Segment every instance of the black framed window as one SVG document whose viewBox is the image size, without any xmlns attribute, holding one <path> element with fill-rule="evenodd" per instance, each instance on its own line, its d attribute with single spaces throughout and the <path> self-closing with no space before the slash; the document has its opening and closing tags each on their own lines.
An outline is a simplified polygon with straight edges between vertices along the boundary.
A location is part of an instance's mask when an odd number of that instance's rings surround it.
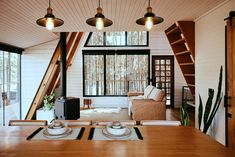
<svg viewBox="0 0 235 157">
<path fill-rule="evenodd" d="M 149 59 L 150 50 L 83 50 L 83 95 L 86 96 L 126 96 L 128 91 L 143 91 L 145 87 L 149 84 Z"/>
<path fill-rule="evenodd" d="M 147 31 L 133 32 L 126 32 L 122 31 L 124 32 L 90 32 L 84 46 L 87 47 L 137 47 L 135 46 L 142 47 L 147 47 L 149 44 L 149 34 Z"/>
</svg>

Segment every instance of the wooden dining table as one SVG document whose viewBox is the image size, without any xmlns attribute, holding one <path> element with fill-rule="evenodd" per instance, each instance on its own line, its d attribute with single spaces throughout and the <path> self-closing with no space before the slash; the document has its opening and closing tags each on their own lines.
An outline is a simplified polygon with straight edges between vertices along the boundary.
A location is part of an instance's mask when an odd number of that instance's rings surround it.
<svg viewBox="0 0 235 157">
<path fill-rule="evenodd" d="M 26 140 L 27 137 L 39 127 L 23 126 L 19 127 L 15 126 L 10 127 L 0 127 L 0 157 L 234 157 L 235 155 L 231 153 L 229 149 L 216 141 L 209 136 L 202 133 L 198 130 L 192 127 L 174 126 L 137 126 L 142 134 L 143 140 L 103 140 L 105 141 L 88 140 L 89 133 L 91 128 L 97 126 L 84 126 L 85 128 L 82 138 L 79 140 Z"/>
</svg>

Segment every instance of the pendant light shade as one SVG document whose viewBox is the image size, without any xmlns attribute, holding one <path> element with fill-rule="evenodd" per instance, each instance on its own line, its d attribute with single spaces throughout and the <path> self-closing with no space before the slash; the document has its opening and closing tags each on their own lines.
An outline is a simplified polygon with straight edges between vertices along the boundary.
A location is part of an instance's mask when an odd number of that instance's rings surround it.
<svg viewBox="0 0 235 157">
<path fill-rule="evenodd" d="M 150 0 L 149 1 L 149 5 L 147 9 L 147 13 L 144 15 L 145 16 L 141 18 L 137 20 L 136 19 L 136 23 L 140 25 L 145 25 L 145 27 L 149 30 L 151 30 L 153 26 L 154 25 L 158 24 L 164 21 L 165 20 L 161 17 L 155 16 L 154 12 L 153 14 L 152 12 L 152 8 L 150 6 Z"/>
<path fill-rule="evenodd" d="M 49 30 L 51 30 L 55 27 L 58 27 L 64 24 L 64 21 L 60 19 L 55 17 L 52 12 L 52 8 L 50 6 L 50 0 L 49 1 L 49 7 L 47 9 L 47 13 L 44 17 L 37 20 L 36 23 L 41 26 L 45 27 Z"/>
<path fill-rule="evenodd" d="M 100 0 L 99 1 L 99 7 L 97 9 L 97 15 L 96 13 L 95 17 L 90 18 L 86 20 L 86 22 L 88 25 L 96 27 L 98 30 L 102 30 L 104 28 L 102 27 L 107 27 L 112 25 L 113 23 L 112 21 L 106 18 L 105 17 L 102 13 L 102 8 L 100 6 Z"/>
</svg>

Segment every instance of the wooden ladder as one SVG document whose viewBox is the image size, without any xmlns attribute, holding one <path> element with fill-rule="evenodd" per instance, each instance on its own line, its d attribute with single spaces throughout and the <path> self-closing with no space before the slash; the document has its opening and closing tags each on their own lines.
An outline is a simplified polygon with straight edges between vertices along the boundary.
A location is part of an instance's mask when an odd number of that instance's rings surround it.
<svg viewBox="0 0 235 157">
<path fill-rule="evenodd" d="M 25 119 L 28 120 L 34 119 L 35 117 L 36 110 L 42 106 L 43 97 L 47 94 L 48 95 L 53 90 L 57 87 L 59 86 L 60 74 L 60 51 L 61 53 L 60 44 L 60 40 L 53 54 L 47 69 L 42 80 L 34 98 L 27 114 Z M 68 68 L 71 64 L 73 57 L 76 51 L 80 41 L 83 34 L 83 32 L 74 32 L 70 33 L 66 33 L 67 39 L 66 50 L 67 56 L 66 67 L 68 70 Z"/>
<path fill-rule="evenodd" d="M 193 21 L 179 21 L 170 26 L 166 31 L 165 29 L 165 33 L 171 46 L 177 61 L 180 66 L 182 72 L 189 88 L 193 96 L 195 96 L 195 25 Z"/>
</svg>

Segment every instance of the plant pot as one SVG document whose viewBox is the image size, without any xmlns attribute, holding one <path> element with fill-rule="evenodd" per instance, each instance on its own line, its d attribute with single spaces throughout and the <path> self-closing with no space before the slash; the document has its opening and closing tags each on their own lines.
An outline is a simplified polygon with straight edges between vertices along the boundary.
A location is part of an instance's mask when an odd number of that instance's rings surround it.
<svg viewBox="0 0 235 157">
<path fill-rule="evenodd" d="M 36 119 L 39 120 L 47 120 L 48 124 L 54 119 L 54 109 L 50 110 L 43 110 L 43 108 L 41 108 L 37 110 L 36 113 Z"/>
</svg>

